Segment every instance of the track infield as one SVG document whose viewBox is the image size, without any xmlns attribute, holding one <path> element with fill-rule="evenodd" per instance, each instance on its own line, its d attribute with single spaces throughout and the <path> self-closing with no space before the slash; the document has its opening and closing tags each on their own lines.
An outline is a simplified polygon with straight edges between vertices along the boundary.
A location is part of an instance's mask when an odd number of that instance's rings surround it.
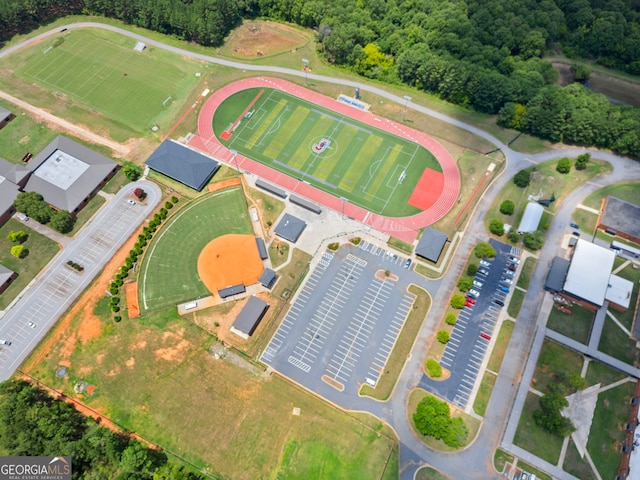
<svg viewBox="0 0 640 480">
<path fill-rule="evenodd" d="M 198 133 L 189 143 L 221 160 L 239 167 L 337 211 L 344 210 L 345 214 L 368 225 L 407 241 L 414 241 L 417 230 L 433 223 L 444 216 L 456 201 L 460 186 L 459 172 L 454 160 L 444 147 L 427 135 L 282 80 L 270 78 L 251 78 L 232 83 L 212 94 L 201 110 L 198 125 Z M 409 201 L 425 171 L 431 178 L 441 175 L 442 179 L 426 186 L 431 190 L 428 195 L 421 195 L 420 209 Z"/>
</svg>

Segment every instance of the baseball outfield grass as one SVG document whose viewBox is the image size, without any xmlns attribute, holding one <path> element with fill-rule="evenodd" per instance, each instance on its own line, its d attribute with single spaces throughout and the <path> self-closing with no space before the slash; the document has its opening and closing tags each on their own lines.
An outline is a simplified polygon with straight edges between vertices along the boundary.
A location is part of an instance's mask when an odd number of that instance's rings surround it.
<svg viewBox="0 0 640 480">
<path fill-rule="evenodd" d="M 380 130 L 302 99 L 277 90 L 255 88 L 238 92 L 222 102 L 213 119 L 213 131 L 226 147 L 292 177 L 308 183 L 337 197 L 341 197 L 372 212 L 389 216 L 400 217 L 419 213 L 419 209 L 406 203 L 426 167 L 441 173 L 442 168 L 434 156 L 425 148 L 411 141 Z M 224 131 L 231 131 L 231 137 L 226 139 Z"/>
</svg>

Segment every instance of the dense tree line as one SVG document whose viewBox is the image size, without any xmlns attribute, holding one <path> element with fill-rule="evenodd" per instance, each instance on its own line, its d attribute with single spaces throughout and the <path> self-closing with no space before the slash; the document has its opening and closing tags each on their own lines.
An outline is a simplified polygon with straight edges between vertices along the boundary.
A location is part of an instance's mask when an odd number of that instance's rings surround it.
<svg viewBox="0 0 640 480">
<path fill-rule="evenodd" d="M 619 153 L 640 156 L 640 109 L 624 106 L 612 106 L 602 95 L 595 95 L 577 85 L 556 87 L 557 74 L 549 63 L 540 59 L 549 49 L 560 49 L 570 57 L 587 57 L 609 67 L 640 75 L 640 0 L 333 0 L 133 0 L 4 0 L 0 5 L 0 42 L 58 16 L 79 12 L 102 15 L 208 46 L 218 46 L 241 19 L 261 16 L 294 23 L 316 30 L 319 52 L 330 62 L 340 65 L 366 77 L 392 83 L 402 82 L 437 95 L 448 101 L 490 114 L 499 114 L 501 124 L 551 140 L 612 149 Z M 589 74 L 577 70 L 577 78 L 585 80 Z"/>
<path fill-rule="evenodd" d="M 72 456 L 72 479 L 129 479 L 200 480 L 201 477 L 167 461 L 167 457 L 163 452 L 150 449 L 138 441 L 100 426 L 77 411 L 68 403 L 52 398 L 44 391 L 20 380 L 10 380 L 0 384 L 0 448 L 9 455 L 24 456 Z"/>
</svg>

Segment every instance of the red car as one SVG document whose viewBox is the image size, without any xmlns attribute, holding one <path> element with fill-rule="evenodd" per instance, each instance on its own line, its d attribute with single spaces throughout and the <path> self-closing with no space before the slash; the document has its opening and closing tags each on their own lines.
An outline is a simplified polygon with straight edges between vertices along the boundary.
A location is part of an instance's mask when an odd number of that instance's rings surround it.
<svg viewBox="0 0 640 480">
<path fill-rule="evenodd" d="M 468 302 L 475 305 L 476 301 L 473 297 L 469 296 L 466 298 L 466 302 Z"/>
<path fill-rule="evenodd" d="M 467 301 L 465 304 L 465 306 L 470 308 L 471 307 L 475 304 L 472 302 Z"/>
<path fill-rule="evenodd" d="M 479 335 L 484 339 L 489 341 L 491 340 L 491 336 L 483 332 Z"/>
</svg>

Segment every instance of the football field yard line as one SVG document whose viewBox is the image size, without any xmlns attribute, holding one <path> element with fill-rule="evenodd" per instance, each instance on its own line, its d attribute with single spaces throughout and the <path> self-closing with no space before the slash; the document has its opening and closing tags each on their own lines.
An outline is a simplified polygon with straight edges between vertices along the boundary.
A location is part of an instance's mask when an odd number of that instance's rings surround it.
<svg viewBox="0 0 640 480">
<path fill-rule="evenodd" d="M 375 137 L 367 139 L 362 146 L 358 156 L 356 156 L 351 164 L 349 169 L 343 177 L 339 185 L 340 188 L 346 191 L 353 192 L 358 184 L 363 172 L 367 170 L 366 165 L 358 165 L 360 164 L 367 161 L 366 160 L 358 161 L 358 159 L 375 158 L 375 153 L 383 142 L 383 138 L 379 136 L 375 136 Z"/>
<path fill-rule="evenodd" d="M 387 207 L 391 199 L 394 198 L 396 190 L 401 183 L 397 182 L 396 183 L 393 188 L 391 193 L 388 197 L 384 205 L 383 209 Z M 409 169 L 415 157 L 415 153 L 417 152 L 417 147 L 416 149 L 409 159 L 409 163 L 405 166 L 405 170 Z"/>
<path fill-rule="evenodd" d="M 294 145 L 294 150 L 292 156 L 287 160 L 287 164 L 295 170 L 306 173 L 319 154 L 314 154 L 311 148 L 314 140 L 319 140 L 319 137 L 327 137 L 325 131 L 330 129 L 335 121 L 328 117 L 323 117 L 318 118 L 318 121 L 309 126 L 297 129 L 303 134 L 302 139 L 296 141 Z"/>
<path fill-rule="evenodd" d="M 296 106 L 295 108 L 278 132 L 264 150 L 274 152 L 276 158 L 280 157 L 281 152 L 285 151 L 290 143 L 292 137 L 308 115 L 309 111 L 308 109 L 302 106 Z"/>
<path fill-rule="evenodd" d="M 344 160 L 343 153 L 349 150 L 352 145 L 357 132 L 356 128 L 350 125 L 344 125 L 344 128 L 338 130 L 337 136 L 335 132 L 332 136 L 333 142 L 328 148 L 331 157 L 324 159 L 321 156 L 311 172 L 314 177 L 328 180 L 332 175 L 336 167 L 341 167 L 340 171 L 344 170 L 345 165 L 341 165 L 339 160 Z M 340 174 L 338 178 L 343 177 Z M 337 131 L 334 127 L 334 132 Z"/>
<path fill-rule="evenodd" d="M 369 180 L 361 187 L 365 199 L 370 201 L 377 197 L 378 191 L 384 180 L 386 180 L 391 167 L 395 164 L 401 150 L 401 146 L 399 150 L 397 144 L 393 148 L 389 149 L 385 152 L 385 157 L 382 161 L 382 165 L 375 171 L 375 175 L 370 176 Z"/>
<path fill-rule="evenodd" d="M 256 141 L 260 139 L 267 130 L 273 127 L 273 123 L 281 113 L 282 109 L 286 107 L 287 102 L 284 98 L 277 103 L 269 113 L 260 127 L 256 129 L 251 137 L 247 140 L 245 144 L 246 148 L 252 149 L 256 147 L 255 146 Z"/>
</svg>

